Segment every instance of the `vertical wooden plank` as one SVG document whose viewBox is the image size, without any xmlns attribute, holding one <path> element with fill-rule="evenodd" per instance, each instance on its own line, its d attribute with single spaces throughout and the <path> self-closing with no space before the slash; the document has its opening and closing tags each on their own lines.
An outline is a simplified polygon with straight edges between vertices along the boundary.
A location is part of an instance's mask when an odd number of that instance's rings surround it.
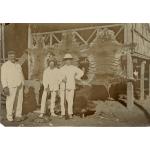
<svg viewBox="0 0 150 150">
<path fill-rule="evenodd" d="M 147 54 L 145 53 L 147 46 L 147 41 L 144 40 L 144 48 L 142 52 L 143 54 Z M 142 34 L 146 39 L 146 29 L 144 24 L 142 24 L 143 30 L 143 34 Z"/>
<path fill-rule="evenodd" d="M 29 23 L 28 30 L 28 48 L 31 49 L 32 47 L 32 37 L 30 24 Z M 30 57 L 28 53 L 28 78 L 29 80 L 31 76 L 30 73 L 30 60 L 29 62 Z"/>
<path fill-rule="evenodd" d="M 142 61 L 141 66 L 141 71 L 140 84 L 140 100 L 144 100 L 144 79 L 145 75 L 144 77 L 145 73 L 145 67 L 146 61 Z"/>
<path fill-rule="evenodd" d="M 127 85 L 127 106 L 128 110 L 132 110 L 134 105 L 134 100 L 133 93 L 134 95 L 133 89 L 134 91 L 133 84 L 132 82 L 128 82 Z"/>
<path fill-rule="evenodd" d="M 32 37 L 30 24 L 29 23 L 28 30 L 28 47 L 29 49 L 32 48 Z"/>
<path fill-rule="evenodd" d="M 130 53 L 131 52 L 127 52 L 127 80 L 128 78 L 127 83 L 127 107 L 129 110 L 133 110 L 132 109 L 134 105 L 134 95 L 133 82 L 132 84 L 133 80 L 133 66 L 132 57 Z"/>
<path fill-rule="evenodd" d="M 52 41 L 53 43 L 52 39 L 53 41 L 52 32 L 50 35 L 50 49 L 52 46 Z"/>
<path fill-rule="evenodd" d="M 147 27 L 147 37 L 150 41 L 150 24 L 148 22 Z M 150 50 L 149 52 L 150 47 L 150 43 L 148 42 L 147 54 L 150 58 Z"/>
<path fill-rule="evenodd" d="M 2 57 L 5 63 L 5 47 L 4 34 L 4 28 L 5 24 L 3 23 L 2 22 L 1 29 L 2 29 L 1 33 L 1 37 L 2 43 L 1 42 L 2 46 L 2 55 L 3 53 Z"/>
<path fill-rule="evenodd" d="M 132 30 L 132 24 L 131 23 L 127 23 L 126 25 L 125 23 L 124 32 L 124 44 L 131 44 L 132 40 L 132 33 L 131 28 Z"/>
<path fill-rule="evenodd" d="M 146 37 L 149 41 L 150 40 L 149 35 L 150 34 L 148 28 L 148 24 L 145 24 L 146 33 Z M 149 55 L 149 45 L 150 43 L 148 42 L 146 42 L 146 47 L 145 52 L 148 57 Z"/>
<path fill-rule="evenodd" d="M 142 52 L 144 55 L 146 47 L 146 42 L 144 38 L 143 40 L 143 50 Z M 142 32 L 143 30 L 142 34 L 145 38 L 145 33 L 146 31 L 143 23 L 142 25 L 141 23 L 142 27 Z"/>
<path fill-rule="evenodd" d="M 136 52 L 138 52 L 139 49 L 138 36 L 134 31 L 135 30 L 137 30 L 137 24 L 135 23 L 133 24 L 132 25 L 132 33 L 133 31 L 132 39 L 133 37 L 132 42 L 137 44 L 134 50 Z"/>
<path fill-rule="evenodd" d="M 139 35 L 139 39 L 140 51 L 142 52 L 144 49 L 143 40 Z M 143 31 L 142 27 L 143 28 L 141 23 L 139 23 L 139 31 L 138 29 L 139 33 L 143 34 L 142 33 Z"/>
</svg>

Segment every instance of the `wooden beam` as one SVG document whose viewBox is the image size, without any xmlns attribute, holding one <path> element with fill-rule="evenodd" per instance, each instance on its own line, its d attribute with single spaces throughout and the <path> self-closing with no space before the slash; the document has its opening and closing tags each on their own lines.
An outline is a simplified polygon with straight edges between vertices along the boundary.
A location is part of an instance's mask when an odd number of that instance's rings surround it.
<svg viewBox="0 0 150 150">
<path fill-rule="evenodd" d="M 29 23 L 28 30 L 28 47 L 29 49 L 32 48 L 32 43 L 33 45 L 32 41 L 31 28 Z M 29 80 L 31 76 L 30 73 L 30 69 L 29 71 L 30 67 L 30 61 L 29 60 L 30 58 L 28 53 L 28 78 Z"/>
<path fill-rule="evenodd" d="M 32 48 L 32 37 L 30 24 L 29 23 L 28 30 L 28 47 L 29 49 Z"/>
<path fill-rule="evenodd" d="M 57 35 L 53 34 L 52 35 L 56 40 L 59 44 L 60 42 L 60 40 L 55 36 Z"/>
<path fill-rule="evenodd" d="M 130 23 L 126 23 L 128 24 L 124 24 L 124 44 L 131 44 L 132 42 L 132 34 L 131 30 L 132 28 L 132 24 Z"/>
<path fill-rule="evenodd" d="M 97 31 L 98 30 L 94 30 L 87 40 L 87 44 L 89 42 L 92 37 Z"/>
<path fill-rule="evenodd" d="M 3 22 L 1 27 L 2 29 L 1 33 L 2 31 L 1 35 L 2 45 L 2 53 L 3 51 L 2 57 L 5 63 L 5 43 L 4 36 L 5 38 L 4 32 L 5 34 L 4 29 L 5 24 Z"/>
<path fill-rule="evenodd" d="M 52 39 L 52 34 L 50 34 L 50 47 L 52 47 L 53 37 Z"/>
<path fill-rule="evenodd" d="M 122 23 L 118 24 L 112 24 L 108 25 L 96 26 L 89 27 L 79 28 L 66 30 L 56 31 L 47 32 L 39 33 L 32 33 L 32 35 L 40 35 L 44 34 L 57 33 L 62 33 L 67 31 L 70 32 L 79 31 L 86 30 L 97 29 L 104 28 L 115 27 L 120 26 L 124 26 L 124 24 Z"/>
<path fill-rule="evenodd" d="M 140 83 L 140 100 L 144 100 L 144 85 L 145 71 L 145 67 L 146 61 L 142 61 L 141 66 L 141 70 Z"/>
<path fill-rule="evenodd" d="M 121 26 L 117 33 L 115 35 L 115 39 L 119 34 L 124 28 L 124 26 Z"/>
<path fill-rule="evenodd" d="M 141 59 L 150 60 L 150 57 L 141 53 L 135 52 L 131 54 L 133 55 L 131 56 L 136 57 Z"/>
<path fill-rule="evenodd" d="M 127 52 L 127 80 L 128 78 L 127 83 L 127 106 L 128 110 L 132 110 L 132 109 L 134 105 L 134 96 L 133 81 L 133 66 L 132 57 L 130 53 L 131 52 Z"/>
<path fill-rule="evenodd" d="M 134 92 L 133 83 L 131 82 L 127 82 L 127 106 L 128 110 L 132 110 L 134 105 L 134 96 L 133 98 L 134 93 L 133 90 Z"/>
<path fill-rule="evenodd" d="M 86 42 L 78 32 L 74 32 L 81 40 L 84 44 L 88 44 L 87 41 Z"/>
</svg>

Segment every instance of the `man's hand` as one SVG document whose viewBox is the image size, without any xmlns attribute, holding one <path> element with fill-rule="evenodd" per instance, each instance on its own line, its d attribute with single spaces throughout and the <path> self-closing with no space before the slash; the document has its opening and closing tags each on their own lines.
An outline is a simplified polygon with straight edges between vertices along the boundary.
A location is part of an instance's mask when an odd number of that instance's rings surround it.
<svg viewBox="0 0 150 150">
<path fill-rule="evenodd" d="M 8 86 L 7 88 L 6 86 L 3 90 L 5 96 L 9 96 L 10 94 Z"/>
<path fill-rule="evenodd" d="M 82 85 L 82 81 L 81 80 L 77 80 L 76 78 L 76 84 L 81 85 Z"/>
<path fill-rule="evenodd" d="M 21 83 L 18 87 L 19 89 L 23 87 L 23 83 Z"/>
</svg>

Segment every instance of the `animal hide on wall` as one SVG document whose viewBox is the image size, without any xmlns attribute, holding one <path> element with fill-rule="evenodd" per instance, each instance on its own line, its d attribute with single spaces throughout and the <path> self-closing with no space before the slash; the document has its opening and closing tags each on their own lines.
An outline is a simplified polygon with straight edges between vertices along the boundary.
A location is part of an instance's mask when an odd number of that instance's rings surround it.
<svg viewBox="0 0 150 150">
<path fill-rule="evenodd" d="M 53 51 L 60 66 L 63 65 L 62 59 L 65 54 L 66 53 L 70 53 L 73 55 L 74 59 L 74 63 L 78 66 L 80 66 L 79 61 L 80 57 L 84 56 L 87 57 L 87 61 L 89 62 L 87 71 L 85 72 L 88 74 L 87 77 L 88 78 L 94 79 L 94 82 L 105 81 L 110 82 L 107 80 L 112 80 L 118 77 L 121 77 L 122 73 L 121 62 L 121 51 L 122 45 L 118 42 L 116 40 L 114 34 L 111 30 L 105 29 L 104 29 L 98 32 L 96 37 L 91 44 L 87 45 L 80 45 L 76 40 L 73 33 L 67 32 L 69 33 L 64 33 L 63 32 L 61 41 L 58 43 L 54 44 L 52 48 L 45 48 L 41 46 L 38 48 L 31 49 L 29 53 L 29 75 L 30 79 L 36 79 L 41 80 L 45 66 L 45 60 L 47 55 L 49 51 Z M 45 44 L 41 44 L 39 45 L 43 45 Z"/>
</svg>

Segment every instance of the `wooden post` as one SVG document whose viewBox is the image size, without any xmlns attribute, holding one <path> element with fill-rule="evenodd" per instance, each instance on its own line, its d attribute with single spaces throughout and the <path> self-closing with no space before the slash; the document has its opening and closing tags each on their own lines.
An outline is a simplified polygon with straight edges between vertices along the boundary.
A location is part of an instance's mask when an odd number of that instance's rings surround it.
<svg viewBox="0 0 150 150">
<path fill-rule="evenodd" d="M 5 63 L 5 47 L 4 34 L 4 28 L 5 24 L 3 22 L 1 25 L 1 43 L 2 47 L 1 45 L 2 51 L 2 57 Z"/>
<path fill-rule="evenodd" d="M 129 110 L 133 110 L 132 109 L 134 105 L 134 95 L 133 82 L 133 78 L 134 80 L 133 75 L 133 66 L 132 57 L 130 53 L 131 52 L 127 52 L 127 107 Z"/>
<path fill-rule="evenodd" d="M 145 75 L 144 77 L 145 73 L 145 67 L 146 61 L 142 61 L 141 66 L 141 71 L 140 84 L 140 100 L 144 100 L 144 81 Z"/>
<path fill-rule="evenodd" d="M 30 24 L 29 23 L 28 30 L 28 49 L 32 48 L 32 37 Z M 30 59 L 28 54 L 28 78 L 29 80 L 31 75 L 30 74 L 30 63 L 29 59 Z"/>
<path fill-rule="evenodd" d="M 28 30 L 28 48 L 32 48 L 32 37 L 30 24 L 29 23 Z"/>
<path fill-rule="evenodd" d="M 52 32 L 50 35 L 50 48 L 52 48 L 53 41 Z"/>
<path fill-rule="evenodd" d="M 130 44 L 132 41 L 132 24 L 130 23 L 128 23 L 124 25 L 124 44 Z"/>
</svg>

